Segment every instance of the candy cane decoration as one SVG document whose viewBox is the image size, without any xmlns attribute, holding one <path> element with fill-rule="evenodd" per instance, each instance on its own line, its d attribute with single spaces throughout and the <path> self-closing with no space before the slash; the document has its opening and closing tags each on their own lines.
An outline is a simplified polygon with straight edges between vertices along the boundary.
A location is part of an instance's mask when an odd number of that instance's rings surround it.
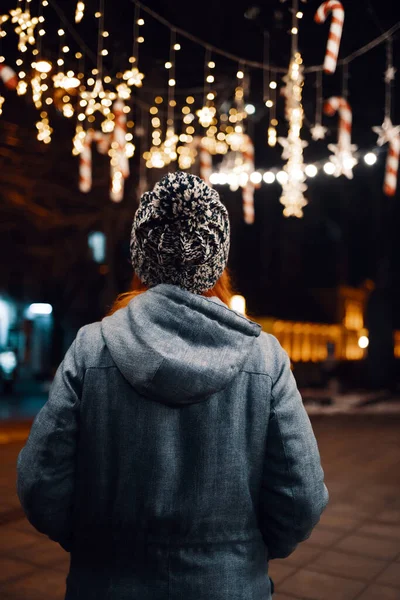
<svg viewBox="0 0 400 600">
<path fill-rule="evenodd" d="M 114 202 L 118 202 L 122 201 L 124 192 L 124 181 L 129 175 L 129 165 L 128 158 L 126 154 L 126 115 L 124 112 L 124 103 L 119 99 L 114 103 L 113 110 L 115 117 L 115 125 L 113 135 L 113 142 L 112 147 L 115 151 L 111 161 L 111 184 L 110 197 Z"/>
<path fill-rule="evenodd" d="M 11 90 L 15 90 L 17 88 L 18 80 L 17 74 L 9 67 L 5 65 L 0 64 L 0 77 L 6 87 Z"/>
<path fill-rule="evenodd" d="M 400 126 L 393 125 L 389 115 L 385 116 L 385 117 L 382 125 L 373 127 L 373 131 L 378 135 L 377 145 L 382 146 L 387 143 L 389 144 L 389 149 L 386 162 L 384 185 L 383 191 L 386 195 L 391 196 L 395 195 L 397 184 L 397 176 L 399 163 L 400 143 Z"/>
<path fill-rule="evenodd" d="M 324 23 L 329 13 L 332 13 L 332 17 L 323 67 L 325 72 L 331 74 L 335 72 L 336 68 L 344 20 L 344 9 L 342 3 L 336 0 L 329 0 L 322 3 L 315 15 L 314 20 L 318 23 Z"/>
<path fill-rule="evenodd" d="M 357 164 L 357 160 L 352 154 L 357 150 L 357 146 L 351 144 L 352 118 L 352 111 L 350 106 L 346 99 L 342 97 L 332 97 L 324 104 L 324 112 L 329 116 L 333 116 L 337 111 L 339 115 L 338 144 L 329 144 L 328 147 L 335 155 L 330 157 L 331 162 L 335 165 L 336 169 L 334 174 L 336 177 L 343 174 L 351 180 L 353 176 L 352 168 Z"/>
<path fill-rule="evenodd" d="M 243 210 L 245 224 L 254 224 L 254 190 L 255 186 L 251 181 L 250 177 L 254 170 L 254 146 L 252 140 L 247 134 L 244 135 L 245 145 L 243 152 L 243 164 L 247 173 L 248 178 L 242 192 Z"/>
<path fill-rule="evenodd" d="M 387 157 L 385 173 L 384 184 L 384 191 L 385 195 L 390 196 L 394 196 L 396 192 L 397 184 L 397 177 L 399 165 L 400 145 L 400 135 L 396 134 L 390 141 L 389 149 Z"/>
<path fill-rule="evenodd" d="M 85 193 L 90 191 L 92 187 L 92 144 L 96 142 L 98 150 L 101 154 L 105 154 L 109 146 L 109 139 L 107 135 L 97 131 L 90 130 L 86 132 L 83 144 L 82 150 L 80 154 L 79 175 L 79 190 Z"/>
</svg>

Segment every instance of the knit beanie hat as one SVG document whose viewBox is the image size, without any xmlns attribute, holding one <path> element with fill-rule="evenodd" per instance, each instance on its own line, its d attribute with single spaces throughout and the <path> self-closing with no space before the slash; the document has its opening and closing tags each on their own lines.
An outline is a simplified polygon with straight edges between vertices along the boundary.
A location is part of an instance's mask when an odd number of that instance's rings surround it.
<svg viewBox="0 0 400 600">
<path fill-rule="evenodd" d="M 219 194 L 198 177 L 190 174 L 179 171 L 165 175 L 155 186 L 153 190 L 143 194 L 133 222 L 130 248 L 133 268 L 143 283 L 150 287 L 163 283 L 173 284 L 192 292 L 199 294 L 212 288 L 222 274 L 227 264 L 230 241 L 230 228 L 227 210 L 220 200 Z"/>
</svg>

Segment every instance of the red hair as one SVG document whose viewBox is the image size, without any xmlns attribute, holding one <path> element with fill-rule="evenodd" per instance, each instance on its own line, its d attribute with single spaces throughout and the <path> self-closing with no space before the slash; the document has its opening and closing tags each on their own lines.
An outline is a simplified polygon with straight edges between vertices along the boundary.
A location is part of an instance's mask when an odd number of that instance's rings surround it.
<svg viewBox="0 0 400 600">
<path fill-rule="evenodd" d="M 222 302 L 228 305 L 233 294 L 231 280 L 228 271 L 225 269 L 221 276 L 212 288 L 202 293 L 201 295 L 207 297 L 217 296 Z M 109 317 L 118 310 L 127 306 L 132 299 L 148 290 L 148 287 L 142 283 L 138 276 L 135 273 L 133 280 L 132 290 L 128 292 L 119 295 L 112 306 L 108 314 Z"/>
</svg>

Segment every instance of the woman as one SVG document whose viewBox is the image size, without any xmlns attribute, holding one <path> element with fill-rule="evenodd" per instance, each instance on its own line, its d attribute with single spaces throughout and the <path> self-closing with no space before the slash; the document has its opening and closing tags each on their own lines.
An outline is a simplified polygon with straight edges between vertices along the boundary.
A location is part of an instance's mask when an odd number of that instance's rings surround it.
<svg viewBox="0 0 400 600">
<path fill-rule="evenodd" d="M 179 172 L 165 176 L 152 191 L 144 194 L 134 220 L 131 243 L 132 263 L 142 289 L 122 296 L 107 319 L 82 328 L 57 373 L 47 402 L 35 420 L 27 443 L 18 460 L 18 493 L 29 521 L 72 554 L 65 598 L 91 600 L 267 600 L 271 597 L 268 560 L 287 556 L 311 533 L 328 501 L 316 441 L 290 369 L 289 359 L 275 338 L 262 332 L 259 326 L 225 306 L 229 298 L 226 269 L 229 247 L 229 219 L 218 193 L 197 177 Z"/>
</svg>

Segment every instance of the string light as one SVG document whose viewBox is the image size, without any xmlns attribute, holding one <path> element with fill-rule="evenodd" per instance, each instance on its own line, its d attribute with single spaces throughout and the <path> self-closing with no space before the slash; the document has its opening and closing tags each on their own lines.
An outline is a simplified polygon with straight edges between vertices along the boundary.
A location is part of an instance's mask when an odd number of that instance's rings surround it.
<svg viewBox="0 0 400 600">
<path fill-rule="evenodd" d="M 80 23 L 82 20 L 84 16 L 85 7 L 85 3 L 81 1 L 78 1 L 76 6 L 75 17 L 75 21 L 76 23 Z"/>
<path fill-rule="evenodd" d="M 371 152 L 365 155 L 364 158 L 365 163 L 370 166 L 374 165 L 377 161 L 377 155 Z"/>
<path fill-rule="evenodd" d="M 32 63 L 32 67 L 36 69 L 39 73 L 48 73 L 52 70 L 52 65 L 50 61 L 42 59 L 42 60 L 37 61 L 36 63 Z"/>
<path fill-rule="evenodd" d="M 308 177 L 313 178 L 317 175 L 318 171 L 317 167 L 315 165 L 311 164 L 305 167 L 305 173 L 307 176 Z"/>
<path fill-rule="evenodd" d="M 263 174 L 263 178 L 264 182 L 268 184 L 272 184 L 275 180 L 275 175 L 273 172 L 269 171 L 268 171 Z"/>
<path fill-rule="evenodd" d="M 268 129 L 268 145 L 271 147 L 275 147 L 277 142 L 277 132 L 275 127 L 271 125 L 270 125 Z"/>
<path fill-rule="evenodd" d="M 27 52 L 27 45 L 35 45 L 34 29 L 38 25 L 39 21 L 38 17 L 32 17 L 27 4 L 24 12 L 20 7 L 10 11 L 12 23 L 16 24 L 15 32 L 19 36 L 18 49 L 21 52 Z"/>
<path fill-rule="evenodd" d="M 282 157 L 288 160 L 283 170 L 287 176 L 287 180 L 282 184 L 282 193 L 280 201 L 285 207 L 283 213 L 285 217 L 294 216 L 300 218 L 303 216 L 303 207 L 308 203 L 303 194 L 306 190 L 303 156 L 303 148 L 308 144 L 299 137 L 303 122 L 302 89 L 304 78 L 303 74 L 302 59 L 299 52 L 295 52 L 290 64 L 288 73 L 284 79 L 286 86 L 284 91 L 286 98 L 286 116 L 289 123 L 289 128 L 288 137 L 277 139 L 283 148 Z"/>
<path fill-rule="evenodd" d="M 47 117 L 47 112 L 43 111 L 40 115 L 41 119 L 36 123 L 37 133 L 37 139 L 47 144 L 51 142 L 51 134 L 53 133 L 53 129 L 50 126 L 49 121 Z"/>
<path fill-rule="evenodd" d="M 333 175 L 334 174 L 336 169 L 334 164 L 330 162 L 328 162 L 324 164 L 323 169 L 325 173 L 329 175 Z"/>
</svg>

